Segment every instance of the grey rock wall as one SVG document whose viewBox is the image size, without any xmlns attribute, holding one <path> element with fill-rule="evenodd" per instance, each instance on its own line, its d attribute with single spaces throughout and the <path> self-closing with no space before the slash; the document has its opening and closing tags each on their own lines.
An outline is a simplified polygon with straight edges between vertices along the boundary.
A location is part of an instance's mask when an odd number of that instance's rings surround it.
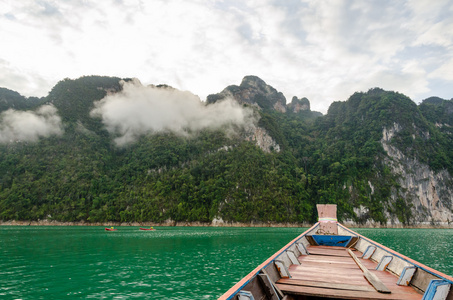
<svg viewBox="0 0 453 300">
<path fill-rule="evenodd" d="M 391 169 L 394 174 L 398 176 L 398 180 L 401 187 L 398 191 L 404 198 L 411 201 L 413 205 L 412 212 L 415 222 L 423 224 L 432 224 L 447 225 L 453 222 L 453 200 L 453 180 L 447 170 L 443 170 L 437 173 L 430 169 L 428 165 L 406 156 L 398 149 L 394 146 L 390 144 L 392 138 L 401 128 L 400 124 L 395 123 L 392 127 L 383 129 L 383 136 L 381 143 L 388 156 L 385 162 Z M 394 192 L 391 199 L 395 202 L 398 195 Z M 394 223 L 398 220 L 392 220 Z"/>
</svg>

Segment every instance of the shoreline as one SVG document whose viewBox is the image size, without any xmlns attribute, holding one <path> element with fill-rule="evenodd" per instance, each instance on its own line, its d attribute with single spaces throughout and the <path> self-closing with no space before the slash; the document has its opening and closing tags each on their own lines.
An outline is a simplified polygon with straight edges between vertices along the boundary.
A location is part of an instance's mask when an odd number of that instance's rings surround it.
<svg viewBox="0 0 453 300">
<path fill-rule="evenodd" d="M 251 223 L 229 222 L 214 222 L 210 223 L 196 222 L 180 222 L 168 221 L 159 223 L 153 222 L 98 222 L 94 223 L 84 222 L 65 222 L 45 220 L 35 221 L 19 221 L 13 220 L 11 221 L 0 221 L 0 226 L 105 226 L 109 227 L 113 226 L 122 227 L 130 226 L 141 227 L 153 226 L 178 227 L 271 227 L 282 228 L 287 227 L 291 228 L 304 227 L 310 227 L 314 224 L 304 223 Z M 422 223 L 409 225 L 397 224 L 385 224 L 373 223 L 359 224 L 347 221 L 340 224 L 347 227 L 356 228 L 384 228 L 419 229 L 453 229 L 453 223 L 448 224 L 428 224 Z"/>
</svg>

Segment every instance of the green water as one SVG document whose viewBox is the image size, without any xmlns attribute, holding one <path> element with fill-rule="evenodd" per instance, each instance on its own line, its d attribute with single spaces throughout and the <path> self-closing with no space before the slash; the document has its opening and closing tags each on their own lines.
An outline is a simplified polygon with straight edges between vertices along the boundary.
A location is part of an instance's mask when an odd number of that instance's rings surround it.
<svg viewBox="0 0 453 300">
<path fill-rule="evenodd" d="M 275 252 L 306 229 L 300 228 L 217 228 L 195 227 L 158 227 L 156 231 L 141 231 L 136 227 L 119 227 L 117 232 L 105 232 L 103 227 L 36 227 L 0 226 L 0 299 L 216 299 L 240 279 Z M 357 229 L 358 232 L 440 271 L 453 275 L 452 230 L 402 229 Z"/>
</svg>

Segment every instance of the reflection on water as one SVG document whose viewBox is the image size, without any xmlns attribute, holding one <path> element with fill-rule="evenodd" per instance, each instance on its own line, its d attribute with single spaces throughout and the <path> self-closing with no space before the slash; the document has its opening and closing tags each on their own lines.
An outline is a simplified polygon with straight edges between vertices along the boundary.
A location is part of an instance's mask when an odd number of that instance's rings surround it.
<svg viewBox="0 0 453 300">
<path fill-rule="evenodd" d="M 0 226 L 0 299 L 60 299 L 64 298 L 113 299 L 216 299 L 235 283 L 279 249 L 305 230 L 301 228 L 218 228 L 196 227 L 159 227 L 157 231 L 141 231 L 136 227 L 119 227 L 117 232 L 105 232 L 103 227 L 32 227 Z M 355 229 L 360 233 L 442 272 L 453 274 L 453 256 L 449 249 L 452 244 L 452 230 L 410 229 Z"/>
</svg>

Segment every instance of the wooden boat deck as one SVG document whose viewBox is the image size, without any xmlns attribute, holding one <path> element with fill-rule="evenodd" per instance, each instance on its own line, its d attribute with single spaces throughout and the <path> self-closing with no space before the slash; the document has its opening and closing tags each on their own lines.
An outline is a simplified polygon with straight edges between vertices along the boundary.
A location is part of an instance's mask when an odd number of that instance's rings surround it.
<svg viewBox="0 0 453 300">
<path fill-rule="evenodd" d="M 317 297 L 328 298 L 355 299 L 422 299 L 423 295 L 419 293 L 411 287 L 405 286 L 400 286 L 396 284 L 398 277 L 391 273 L 386 271 L 379 271 L 375 270 L 377 263 L 370 260 L 359 258 L 360 262 L 373 274 L 378 277 L 392 293 L 380 293 L 367 281 L 362 270 L 358 266 L 348 252 L 346 248 L 340 247 L 318 246 L 311 246 L 307 249 L 310 255 L 302 255 L 298 259 L 302 265 L 291 265 L 289 269 L 292 278 L 283 278 L 277 281 L 276 286 L 286 294 L 297 295 L 301 299 L 312 299 Z M 359 251 L 354 251 L 358 258 L 362 255 Z"/>
</svg>

